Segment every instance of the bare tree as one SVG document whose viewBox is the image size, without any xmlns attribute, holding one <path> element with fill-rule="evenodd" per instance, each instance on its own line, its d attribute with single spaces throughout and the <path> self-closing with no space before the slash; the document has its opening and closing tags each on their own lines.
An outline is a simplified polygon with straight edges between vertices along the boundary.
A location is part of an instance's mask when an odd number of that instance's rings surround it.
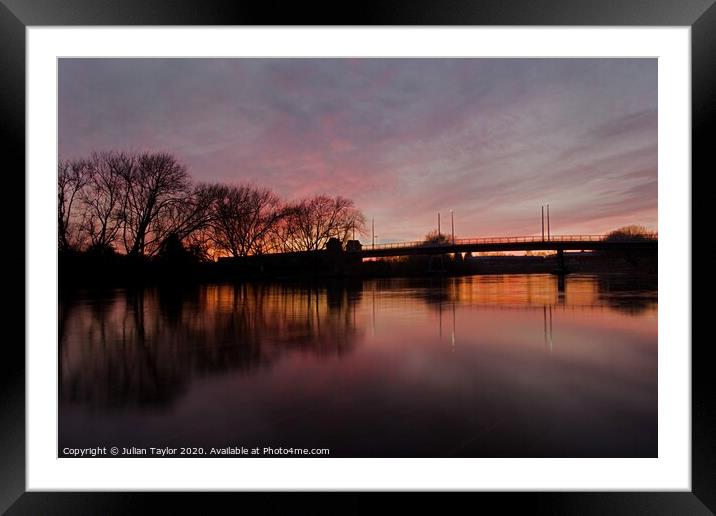
<svg viewBox="0 0 716 516">
<path fill-rule="evenodd" d="M 170 233 L 175 235 L 183 241 L 194 233 L 209 227 L 215 216 L 216 195 L 213 187 L 201 184 L 192 187 L 178 197 L 176 202 L 169 204 L 164 214 L 157 222 L 160 227 L 155 230 L 165 235 Z"/>
<path fill-rule="evenodd" d="M 630 226 L 625 226 L 612 231 L 606 235 L 605 240 L 614 241 L 652 240 L 658 239 L 657 233 L 649 230 L 643 226 L 637 225 L 628 225 Z"/>
<path fill-rule="evenodd" d="M 280 200 L 271 190 L 247 185 L 230 186 L 226 185 L 214 185 L 212 189 L 214 196 L 214 213 L 211 224 L 213 231 L 214 244 L 220 251 L 235 256 L 245 256 L 253 254 L 263 254 L 271 249 L 271 233 L 283 216 L 283 211 Z"/>
<path fill-rule="evenodd" d="M 355 208 L 353 201 L 340 196 L 333 198 L 323 195 L 303 200 L 289 207 L 286 213 L 286 237 L 287 247 L 293 250 L 299 250 L 306 251 L 323 249 L 330 238 L 336 238 L 344 244 L 351 236 L 354 231 L 363 233 L 365 229 L 365 218 L 361 212 Z"/>
<path fill-rule="evenodd" d="M 88 163 L 84 160 L 61 160 L 58 164 L 58 246 L 60 251 L 80 250 L 85 239 L 82 231 L 84 214 L 78 207 L 82 189 L 87 185 L 88 175 Z"/>
<path fill-rule="evenodd" d="M 187 250 L 200 261 L 206 262 L 213 261 L 219 256 L 217 250 L 213 244 L 213 234 L 210 227 L 204 226 L 193 231 L 184 237 L 183 242 Z"/>
<path fill-rule="evenodd" d="M 332 237 L 344 243 L 355 233 L 364 234 L 365 218 L 351 200 L 338 196 L 334 198 L 322 195 L 286 205 L 270 189 L 249 185 L 200 184 L 192 187 L 186 168 L 168 153 L 146 153 L 104 152 L 93 154 L 86 160 L 60 161 L 58 175 L 58 206 L 59 246 L 61 250 L 80 250 L 86 241 L 95 249 L 114 249 L 118 247 L 129 256 L 155 255 L 164 244 L 179 244 L 196 256 L 206 260 L 224 255 L 245 256 L 275 252 L 323 249 Z"/>
<path fill-rule="evenodd" d="M 294 232 L 292 220 L 294 219 L 294 213 L 295 205 L 284 206 L 282 212 L 282 216 L 270 231 L 267 237 L 267 248 L 272 252 L 290 252 L 298 250 L 294 244 L 293 235 Z"/>
<path fill-rule="evenodd" d="M 448 245 L 453 242 L 450 237 L 442 233 L 438 233 L 437 230 L 433 230 L 425 235 L 422 245 L 427 246 L 441 246 Z"/>
<path fill-rule="evenodd" d="M 178 202 L 171 204 L 163 215 L 155 224 L 153 232 L 161 237 L 160 247 L 164 246 L 169 239 L 178 242 L 194 257 L 202 261 L 209 261 L 213 258 L 212 233 L 212 223 L 216 214 L 216 195 L 213 187 L 208 185 L 200 184 L 195 186 L 181 197 Z"/>
<path fill-rule="evenodd" d="M 122 238 L 126 252 L 131 256 L 142 256 L 156 252 L 161 242 L 174 228 L 176 211 L 181 203 L 186 202 L 187 194 L 189 190 L 189 177 L 185 167 L 177 162 L 172 155 L 165 153 L 141 153 L 134 158 L 134 166 L 125 170 L 123 174 L 124 186 L 127 192 L 123 216 Z"/>
<path fill-rule="evenodd" d="M 136 165 L 133 157 L 124 153 L 115 152 L 94 153 L 88 161 L 88 178 L 86 187 L 82 191 L 81 199 L 86 207 L 86 217 L 84 223 L 92 248 L 99 249 L 106 249 L 113 248 L 124 219 L 124 211 L 127 200 L 127 190 L 124 178 L 131 175 L 131 171 Z"/>
</svg>

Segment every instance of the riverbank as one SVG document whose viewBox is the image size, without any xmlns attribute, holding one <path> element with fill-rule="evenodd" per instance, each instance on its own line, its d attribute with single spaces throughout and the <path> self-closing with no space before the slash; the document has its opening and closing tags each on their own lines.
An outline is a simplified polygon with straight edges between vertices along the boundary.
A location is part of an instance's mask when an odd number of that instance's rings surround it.
<svg viewBox="0 0 716 516">
<path fill-rule="evenodd" d="M 496 274 L 593 273 L 610 272 L 657 274 L 657 253 L 625 254 L 587 252 L 565 253 L 562 263 L 556 255 L 540 256 L 482 256 L 465 258 L 450 255 L 438 256 L 418 256 L 406 258 L 353 262 L 325 253 L 309 253 L 283 257 L 281 261 L 256 258 L 203 263 L 189 261 L 171 262 L 152 260 L 138 260 L 119 255 L 99 257 L 85 256 L 61 256 L 58 264 L 60 289 L 131 286 L 135 285 L 249 281 L 342 278 L 430 277 Z"/>
</svg>

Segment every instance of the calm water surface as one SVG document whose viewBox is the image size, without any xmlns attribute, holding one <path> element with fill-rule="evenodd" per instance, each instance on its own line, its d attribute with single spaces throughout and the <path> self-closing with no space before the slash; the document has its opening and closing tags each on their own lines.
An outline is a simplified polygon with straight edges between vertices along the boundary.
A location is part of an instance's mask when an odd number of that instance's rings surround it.
<svg viewBox="0 0 716 516">
<path fill-rule="evenodd" d="M 562 282 L 552 275 L 499 275 L 450 278 L 373 280 L 331 284 L 220 284 L 178 289 L 113 290 L 62 297 L 59 315 L 59 446 L 215 446 L 330 448 L 330 456 L 549 457 L 636 457 L 657 456 L 657 280 L 618 275 L 570 275 Z"/>
</svg>

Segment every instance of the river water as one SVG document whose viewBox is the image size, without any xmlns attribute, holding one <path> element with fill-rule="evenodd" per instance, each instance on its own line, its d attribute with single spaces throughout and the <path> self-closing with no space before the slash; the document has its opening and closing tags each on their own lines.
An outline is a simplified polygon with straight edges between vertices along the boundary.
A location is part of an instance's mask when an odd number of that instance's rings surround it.
<svg viewBox="0 0 716 516">
<path fill-rule="evenodd" d="M 603 275 L 543 275 L 497 275 L 450 278 L 388 279 L 332 283 L 287 283 L 211 284 L 194 287 L 123 289 L 62 295 L 59 308 L 59 447 L 266 447 L 329 448 L 331 457 L 651 457 L 657 456 L 657 289 L 655 278 Z"/>
</svg>

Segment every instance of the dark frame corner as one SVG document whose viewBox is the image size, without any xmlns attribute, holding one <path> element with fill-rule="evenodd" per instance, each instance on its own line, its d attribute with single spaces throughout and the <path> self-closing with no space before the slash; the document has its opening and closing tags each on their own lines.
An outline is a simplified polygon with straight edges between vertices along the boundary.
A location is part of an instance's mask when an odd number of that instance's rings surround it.
<svg viewBox="0 0 716 516">
<path fill-rule="evenodd" d="M 220 1 L 125 0 L 119 5 L 111 0 L 0 0 L 0 142 L 5 160 L 6 191 L 15 192 L 9 198 L 19 204 L 12 213 L 25 213 L 25 27 L 43 25 L 377 25 L 637 25 L 690 26 L 692 30 L 692 169 L 705 173 L 716 168 L 710 137 L 716 125 L 716 5 L 713 0 L 626 0 L 615 4 L 587 0 L 542 0 L 530 3 L 513 0 L 462 0 L 401 2 L 397 0 L 364 2 L 354 12 L 313 4 L 285 2 L 278 11 L 270 2 Z M 17 294 L 5 312 L 16 328 L 23 322 L 18 336 L 4 339 L 4 356 L 0 363 L 0 403 L 4 420 L 0 431 L 0 510 L 12 514 L 117 514 L 141 512 L 147 502 L 160 503 L 164 513 L 174 506 L 182 509 L 181 513 L 207 512 L 209 498 L 235 502 L 237 494 L 141 493 L 57 493 L 25 492 L 25 350 L 24 345 L 25 277 L 17 274 L 6 279 Z M 456 496 L 479 496 L 482 508 L 487 503 L 504 511 L 524 509 L 537 513 L 622 514 L 716 514 L 716 415 L 712 377 L 708 359 L 709 339 L 700 339 L 692 344 L 692 492 L 606 493 L 486 493 Z M 367 509 L 383 503 L 384 494 L 335 495 L 312 507 L 311 512 L 320 507 Z M 257 501 L 272 512 L 285 512 L 307 497 L 300 494 L 257 493 L 240 495 Z M 17 270 L 25 270 L 25 224 L 11 229 L 12 252 L 6 254 Z M 698 235 L 712 218 L 705 214 L 705 203 L 692 199 L 692 235 Z M 702 327 L 710 303 L 692 303 L 692 331 Z M 693 270 L 715 265 L 713 257 L 691 250 Z M 693 283 L 692 299 L 699 297 L 715 284 L 712 278 Z M 419 494 L 412 498 L 427 509 L 435 500 Z M 693 189 L 695 174 L 691 173 L 693 195 L 705 195 L 704 190 Z M 445 509 L 442 496 L 434 507 Z"/>
</svg>

